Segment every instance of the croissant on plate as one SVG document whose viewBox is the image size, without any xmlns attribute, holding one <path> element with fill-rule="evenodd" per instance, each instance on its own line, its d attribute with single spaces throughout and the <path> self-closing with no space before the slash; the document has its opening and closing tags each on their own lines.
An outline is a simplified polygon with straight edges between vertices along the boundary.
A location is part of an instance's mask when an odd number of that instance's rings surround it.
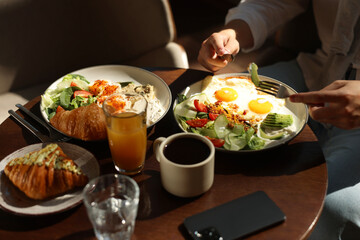
<svg viewBox="0 0 360 240">
<path fill-rule="evenodd" d="M 85 106 L 80 107 L 70 111 L 66 111 L 63 109 L 58 112 L 50 119 L 50 123 L 57 129 L 69 136 L 73 137 L 87 141 L 99 140 L 103 140 L 107 138 L 106 126 L 106 122 L 105 115 L 100 107 L 96 103 L 92 103 L 92 104 Z"/>
<path fill-rule="evenodd" d="M 69 158 L 57 144 L 48 144 L 46 147 L 38 151 L 31 152 L 22 157 L 13 159 L 6 165 L 4 171 L 12 183 L 28 196 L 29 198 L 41 200 L 61 194 L 78 187 L 85 186 L 88 181 L 88 177 L 81 172 L 81 170 L 74 161 Z"/>
</svg>

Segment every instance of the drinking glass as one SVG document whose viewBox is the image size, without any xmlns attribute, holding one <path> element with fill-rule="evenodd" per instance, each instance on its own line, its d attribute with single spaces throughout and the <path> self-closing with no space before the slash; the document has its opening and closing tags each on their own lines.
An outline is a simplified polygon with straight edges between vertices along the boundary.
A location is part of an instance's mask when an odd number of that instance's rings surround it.
<svg viewBox="0 0 360 240">
<path fill-rule="evenodd" d="M 108 139 L 112 157 L 115 167 L 121 174 L 132 175 L 138 173 L 143 169 L 146 152 L 147 136 L 146 115 L 147 101 L 141 94 L 115 94 L 108 97 L 103 104 L 103 109 L 106 116 L 107 130 Z"/>
<path fill-rule="evenodd" d="M 136 182 L 131 178 L 127 176 L 118 174 L 107 174 L 91 180 L 85 187 L 83 191 L 83 200 L 86 207 L 89 218 L 93 226 L 96 237 L 100 240 L 113 240 L 118 239 L 125 240 L 130 239 L 134 229 L 139 200 L 139 188 Z"/>
</svg>

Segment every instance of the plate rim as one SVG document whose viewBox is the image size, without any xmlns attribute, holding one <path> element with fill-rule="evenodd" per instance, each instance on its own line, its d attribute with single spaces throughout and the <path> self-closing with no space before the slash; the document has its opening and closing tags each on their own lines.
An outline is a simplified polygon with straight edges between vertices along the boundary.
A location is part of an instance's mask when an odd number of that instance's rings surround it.
<svg viewBox="0 0 360 240">
<path fill-rule="evenodd" d="M 167 107 L 164 107 L 164 114 L 155 122 L 147 127 L 147 129 L 150 129 L 156 124 L 163 119 L 170 109 L 171 108 L 172 100 L 172 94 L 170 89 L 168 85 L 161 77 L 150 71 L 143 68 L 134 66 L 117 64 L 106 64 L 102 65 L 96 65 L 79 69 L 68 73 L 62 76 L 50 84 L 41 95 L 40 100 L 39 109 L 40 107 L 40 114 L 41 114 L 44 121 L 53 129 L 57 131 L 62 134 L 77 140 L 84 141 L 84 140 L 70 136 L 57 129 L 53 126 L 51 125 L 49 120 L 48 119 L 42 104 L 43 103 L 42 96 L 46 91 L 60 82 L 66 75 L 71 74 L 76 74 L 79 72 L 83 71 L 87 71 L 95 69 L 110 68 L 119 68 L 130 69 L 141 72 L 147 74 L 155 79 L 155 78 L 161 82 L 165 87 L 169 96 L 167 103 Z M 84 142 L 89 142 L 104 141 L 108 139 L 104 139 L 103 140 L 87 141 Z M 112 81 L 108 79 L 107 79 L 105 80 Z M 123 72 L 127 73 L 126 71 Z"/>
<path fill-rule="evenodd" d="M 252 153 L 263 152 L 271 150 L 276 149 L 287 144 L 296 137 L 300 134 L 305 127 L 308 121 L 309 117 L 308 108 L 306 104 L 300 103 L 304 106 L 305 110 L 305 114 L 306 118 L 305 117 L 304 123 L 298 130 L 296 134 L 293 136 L 288 138 L 287 140 L 283 141 L 276 145 L 257 150 L 242 150 L 242 149 L 237 151 L 229 150 L 222 148 L 215 147 L 216 151 L 218 151 L 231 154 L 243 154 Z M 248 73 L 225 73 L 221 74 L 216 74 L 211 76 L 216 77 L 226 77 L 235 76 L 233 77 L 240 76 L 252 76 Z M 296 93 L 297 93 L 297 91 L 285 83 L 284 83 L 279 80 L 263 75 L 259 75 L 259 78 L 265 78 L 266 80 L 270 80 L 283 85 Z M 185 132 L 185 131 L 181 126 L 181 125 L 177 120 L 175 115 L 174 110 L 177 104 L 177 97 L 173 102 L 173 106 L 172 113 L 177 125 L 181 130 L 181 131 Z M 186 89 L 192 85 L 197 84 L 202 81 L 204 80 L 202 79 L 201 79 L 197 81 L 188 86 L 187 86 L 178 93 L 183 93 Z"/>
<path fill-rule="evenodd" d="M 3 197 L 2 189 L 0 186 L 0 208 L 5 211 L 12 214 L 20 216 L 41 216 L 55 214 L 67 211 L 81 204 L 83 200 L 81 188 L 75 191 L 69 191 L 72 193 L 79 193 L 72 197 L 65 201 L 66 202 L 76 197 L 80 198 L 77 201 L 70 204 L 66 204 L 61 208 L 55 210 L 41 211 L 33 213 L 28 212 L 14 211 L 14 208 L 17 209 L 17 207 L 6 203 Z M 34 144 L 31 144 L 18 149 L 9 154 L 3 158 L 0 162 L 0 178 L 4 173 L 4 169 L 7 163 L 13 159 L 12 155 L 16 155 L 16 153 L 20 152 L 23 154 L 25 154 L 32 151 L 36 151 L 36 149 L 41 149 L 46 144 L 51 144 L 49 143 L 38 143 Z M 93 164 L 95 164 L 96 168 L 94 171 L 94 177 L 100 176 L 100 166 L 95 156 L 91 152 L 84 148 L 80 146 L 71 143 L 61 142 L 60 144 L 65 146 L 65 148 L 71 147 L 76 148 L 80 151 L 88 153 L 90 157 L 87 161 L 92 161 Z M 69 193 L 65 193 L 61 195 L 48 199 L 38 201 L 43 202 L 52 201 L 57 199 L 62 196 L 63 196 Z M 17 188 L 14 184 L 13 187 Z M 21 210 L 24 208 L 18 208 Z M 12 184 L 14 183 L 9 180 Z M 64 148 L 63 146 L 60 147 Z M 7 207 L 10 206 L 11 208 Z"/>
</svg>

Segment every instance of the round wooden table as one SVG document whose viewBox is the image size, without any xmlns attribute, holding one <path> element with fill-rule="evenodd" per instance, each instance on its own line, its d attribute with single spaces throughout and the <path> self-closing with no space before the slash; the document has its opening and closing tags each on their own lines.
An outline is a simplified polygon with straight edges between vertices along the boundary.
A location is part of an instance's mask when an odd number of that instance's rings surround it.
<svg viewBox="0 0 360 240">
<path fill-rule="evenodd" d="M 186 239 L 188 236 L 182 224 L 185 218 L 195 214 L 251 193 L 258 191 L 264 191 L 280 208 L 286 214 L 286 220 L 280 224 L 249 236 L 247 239 L 304 239 L 309 235 L 315 226 L 322 209 L 327 187 L 327 170 L 324 158 L 316 137 L 307 125 L 300 134 L 287 145 L 272 150 L 254 154 L 229 154 L 217 152 L 216 157 L 214 185 L 207 193 L 195 198 L 178 198 L 168 193 L 162 188 L 160 179 L 159 166 L 152 152 L 152 141 L 161 136 L 167 136 L 180 131 L 170 110 L 165 117 L 149 132 L 147 157 L 144 172 L 134 177 L 141 189 L 141 196 L 133 240 L 154 239 Z M 0 209 L 0 239 L 96 239 L 84 206 L 80 204 L 79 206 L 61 213 L 34 217 L 17 216 Z M 0 126 L 0 160 L 14 151 L 25 146 L 39 142 L 39 140 L 11 118 L 7 118 Z M 175 99 L 177 93 L 189 85 L 204 78 L 209 72 L 187 69 L 148 69 L 162 78 L 169 86 Z M 70 140 L 70 142 L 81 146 L 93 153 L 99 162 L 102 174 L 115 172 L 107 142 L 88 143 Z M 40 96 L 24 105 L 34 113 L 40 116 L 39 106 Z"/>
</svg>

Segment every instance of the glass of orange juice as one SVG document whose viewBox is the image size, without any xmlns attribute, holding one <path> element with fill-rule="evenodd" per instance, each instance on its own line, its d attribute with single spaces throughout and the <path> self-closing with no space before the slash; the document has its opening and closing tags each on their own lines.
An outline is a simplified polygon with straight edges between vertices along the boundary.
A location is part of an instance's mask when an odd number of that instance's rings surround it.
<svg viewBox="0 0 360 240">
<path fill-rule="evenodd" d="M 108 141 L 113 161 L 116 169 L 122 174 L 131 175 L 139 173 L 143 169 L 146 152 L 147 136 L 146 115 L 147 101 L 141 94 L 124 94 L 118 93 L 110 96 L 103 102 L 103 109 L 106 117 Z"/>
</svg>

